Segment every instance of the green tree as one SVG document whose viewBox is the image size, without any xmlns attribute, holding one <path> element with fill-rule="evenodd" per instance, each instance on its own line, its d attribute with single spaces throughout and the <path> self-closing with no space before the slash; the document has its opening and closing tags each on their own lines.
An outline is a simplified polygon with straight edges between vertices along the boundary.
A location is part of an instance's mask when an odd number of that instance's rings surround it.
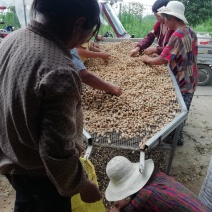
<svg viewBox="0 0 212 212">
<path fill-rule="evenodd" d="M 142 29 L 141 30 L 142 24 L 143 6 L 141 3 L 133 2 L 128 3 L 122 4 L 122 3 L 114 5 L 119 12 L 118 17 L 120 21 L 125 29 L 130 35 L 134 34 L 136 38 L 137 37 L 141 37 L 140 36 Z M 100 34 L 104 34 L 106 32 L 112 32 L 114 36 L 115 37 L 116 37 L 115 33 L 114 33 L 112 28 L 110 25 L 104 26 L 106 25 L 102 25 L 100 29 Z"/>
<path fill-rule="evenodd" d="M 119 18 L 124 27 L 129 34 L 133 34 L 136 36 L 134 37 L 139 37 L 141 31 L 143 26 L 142 24 L 143 6 L 141 3 L 137 2 L 129 2 L 131 3 L 121 4 L 120 5 Z"/>
<path fill-rule="evenodd" d="M 8 9 L 9 11 L 4 14 L 0 14 L 0 20 L 2 20 L 2 21 L 7 23 L 7 24 L 12 26 L 16 28 L 14 29 L 17 29 L 21 27 L 20 23 L 17 16 L 16 11 L 14 6 L 12 6 L 8 7 Z M 4 28 L 5 27 L 5 23 L 4 25 L 0 25 L 0 28 Z"/>
<path fill-rule="evenodd" d="M 120 14 L 130 14 L 134 16 L 140 18 L 138 17 L 142 17 L 143 13 L 143 4 L 142 4 L 138 2 L 129 2 L 131 3 L 119 4 L 123 6 L 120 9 Z"/>
<path fill-rule="evenodd" d="M 21 24 L 20 23 L 17 15 L 15 6 L 11 6 L 7 8 L 9 9 L 11 13 L 10 14 L 10 18 L 9 23 L 12 23 L 10 25 L 14 26 L 16 28 L 20 28 L 21 26 Z"/>
<path fill-rule="evenodd" d="M 195 31 L 200 32 L 212 32 L 212 18 L 206 21 L 201 24 L 197 25 L 194 29 Z"/>
<path fill-rule="evenodd" d="M 136 4 L 131 3 L 129 6 L 127 5 L 120 4 L 119 12 L 118 17 L 120 21 L 124 27 L 127 32 L 131 35 L 133 34 L 136 38 L 142 38 L 146 36 L 152 29 L 155 23 L 156 23 L 156 19 L 154 15 L 147 15 L 143 17 L 143 7 L 140 3 Z M 115 33 L 114 33 L 112 28 L 109 24 L 107 25 L 102 25 L 100 29 L 100 34 L 104 35 L 105 32 L 112 32 L 114 36 L 115 37 L 116 37 Z M 102 16 L 106 19 L 105 15 Z"/>
<path fill-rule="evenodd" d="M 186 9 L 185 14 L 186 17 L 189 23 L 192 27 L 194 27 L 199 24 L 201 24 L 206 21 L 210 19 L 212 16 L 212 0 L 180 0 L 185 6 Z"/>
</svg>

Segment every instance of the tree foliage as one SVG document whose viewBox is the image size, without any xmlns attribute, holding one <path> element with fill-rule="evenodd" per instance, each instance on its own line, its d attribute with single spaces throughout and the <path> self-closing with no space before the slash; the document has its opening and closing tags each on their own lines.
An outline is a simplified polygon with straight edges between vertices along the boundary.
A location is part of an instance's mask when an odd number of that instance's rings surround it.
<svg viewBox="0 0 212 212">
<path fill-rule="evenodd" d="M 7 24 L 12 26 L 16 28 L 14 29 L 17 29 L 21 27 L 19 20 L 17 16 L 15 7 L 14 6 L 10 6 L 6 9 L 8 9 L 8 12 L 0 14 L 0 20 L 7 23 Z M 2 24 L 1 23 L 0 28 L 5 28 L 6 26 L 6 24 Z"/>
<path fill-rule="evenodd" d="M 140 34 L 141 28 L 143 27 L 142 24 L 143 6 L 141 3 L 137 2 L 132 2 L 128 3 L 120 4 L 119 17 L 120 20 L 127 32 L 132 35 L 132 34 L 136 36 L 135 37 L 139 34 Z M 136 29 L 135 27 L 136 25 Z"/>
<path fill-rule="evenodd" d="M 148 32 L 151 31 L 156 21 L 156 20 L 155 16 L 151 15 L 145 16 L 143 18 L 143 6 L 141 3 L 135 2 L 130 2 L 132 3 L 122 4 L 118 4 L 118 6 L 116 6 L 116 11 L 120 11 L 118 13 L 118 17 L 120 21 L 124 27 L 127 32 L 131 35 L 133 34 L 136 38 L 141 38 L 147 35 Z M 110 25 L 104 26 L 106 25 L 102 25 L 100 30 L 100 34 L 104 34 L 106 32 L 111 32 L 115 35 Z"/>
<path fill-rule="evenodd" d="M 212 0 L 180 0 L 185 6 L 185 15 L 189 23 L 192 27 L 194 27 L 199 24 L 201 24 L 204 22 L 209 20 L 212 16 Z"/>
<path fill-rule="evenodd" d="M 126 30 L 130 35 L 134 34 L 136 38 L 141 38 L 145 36 L 150 31 L 151 31 L 156 21 L 155 15 L 148 15 L 143 17 L 143 5 L 140 3 L 131 2 L 130 4 L 118 3 L 112 6 L 116 6 L 116 11 L 119 11 L 118 16 L 122 24 Z M 195 31 L 202 32 L 212 32 L 212 0 L 190 0 L 190 2 L 187 0 L 180 0 L 185 4 L 186 10 L 186 15 L 185 15 L 188 20 L 189 24 L 193 27 Z M 102 26 L 100 32 L 102 34 L 108 31 L 113 32 L 113 31 L 110 25 Z"/>
<path fill-rule="evenodd" d="M 129 3 L 119 4 L 123 6 L 120 9 L 120 13 L 123 14 L 130 14 L 136 17 L 142 17 L 143 13 L 143 8 L 144 10 L 143 4 L 142 4 L 138 2 L 131 2 Z"/>
<path fill-rule="evenodd" d="M 212 32 L 212 18 L 208 20 L 199 25 L 198 24 L 195 28 L 194 27 L 195 31 L 200 32 Z"/>
</svg>

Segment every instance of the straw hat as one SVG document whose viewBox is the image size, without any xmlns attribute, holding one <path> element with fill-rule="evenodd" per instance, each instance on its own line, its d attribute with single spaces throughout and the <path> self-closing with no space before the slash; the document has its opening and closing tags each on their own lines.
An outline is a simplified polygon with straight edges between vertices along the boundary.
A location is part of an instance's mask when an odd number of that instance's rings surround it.
<svg viewBox="0 0 212 212">
<path fill-rule="evenodd" d="M 154 164 L 152 160 L 153 159 L 146 160 L 145 162 L 145 166 L 143 174 L 142 175 L 139 171 L 139 163 L 132 163 L 126 158 L 122 156 L 116 156 L 108 162 L 106 169 L 106 172 L 110 180 L 110 181 L 105 193 L 105 196 L 108 201 L 116 201 L 121 200 L 132 195 L 133 194 L 139 191 L 147 182 L 151 176 L 154 168 Z"/>
<path fill-rule="evenodd" d="M 171 15 L 178 18 L 183 21 L 183 22 L 187 24 L 188 22 L 184 15 L 185 11 L 185 7 L 184 4 L 178 1 L 170 1 L 165 8 L 165 6 L 164 6 L 158 9 L 158 14 L 162 14 L 160 13 Z"/>
</svg>

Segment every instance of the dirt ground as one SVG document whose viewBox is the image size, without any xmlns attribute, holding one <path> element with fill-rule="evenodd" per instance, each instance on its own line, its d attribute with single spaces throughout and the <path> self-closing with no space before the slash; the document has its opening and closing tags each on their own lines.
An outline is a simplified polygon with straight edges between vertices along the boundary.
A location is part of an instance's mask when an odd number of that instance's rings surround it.
<svg viewBox="0 0 212 212">
<path fill-rule="evenodd" d="M 194 97 L 185 129 L 185 143 L 183 147 L 178 147 L 176 151 L 174 159 L 172 168 L 170 174 L 182 183 L 197 195 L 198 195 L 205 177 L 211 156 L 212 156 L 212 118 L 211 120 L 212 114 L 211 106 L 212 102 L 212 82 L 207 86 L 198 87 L 198 88 Z"/>
<path fill-rule="evenodd" d="M 209 85 L 205 86 L 199 87 L 195 94 L 190 111 L 186 126 L 185 127 L 184 146 L 178 146 L 176 151 L 171 170 L 170 174 L 192 191 L 193 191 L 197 196 L 199 192 L 208 168 L 209 161 L 212 154 L 212 144 L 211 140 L 212 136 L 212 112 L 211 108 L 212 102 L 212 80 Z M 15 196 L 15 192 L 7 181 L 4 177 L 0 175 L 0 212 L 6 212 L 13 211 L 14 200 Z"/>
</svg>

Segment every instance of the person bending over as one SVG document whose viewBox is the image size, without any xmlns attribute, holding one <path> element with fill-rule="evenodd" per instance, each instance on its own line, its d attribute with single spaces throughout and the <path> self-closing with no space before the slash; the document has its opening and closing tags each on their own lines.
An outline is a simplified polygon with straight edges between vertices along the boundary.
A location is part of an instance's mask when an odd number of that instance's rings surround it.
<svg viewBox="0 0 212 212">
<path fill-rule="evenodd" d="M 108 212 L 117 212 L 121 211 L 132 212 L 138 212 L 142 211 L 147 212 L 157 211 L 164 212 L 168 212 L 172 211 L 177 212 L 205 212 L 207 211 L 206 207 L 194 194 L 173 178 L 158 170 L 154 168 L 154 164 L 151 158 L 145 161 L 145 167 L 142 175 L 139 171 L 139 163 L 132 163 L 126 158 L 122 156 L 116 156 L 109 161 L 106 168 L 106 173 L 110 180 L 105 192 L 105 196 L 108 201 L 114 201 L 114 206 Z"/>
</svg>

